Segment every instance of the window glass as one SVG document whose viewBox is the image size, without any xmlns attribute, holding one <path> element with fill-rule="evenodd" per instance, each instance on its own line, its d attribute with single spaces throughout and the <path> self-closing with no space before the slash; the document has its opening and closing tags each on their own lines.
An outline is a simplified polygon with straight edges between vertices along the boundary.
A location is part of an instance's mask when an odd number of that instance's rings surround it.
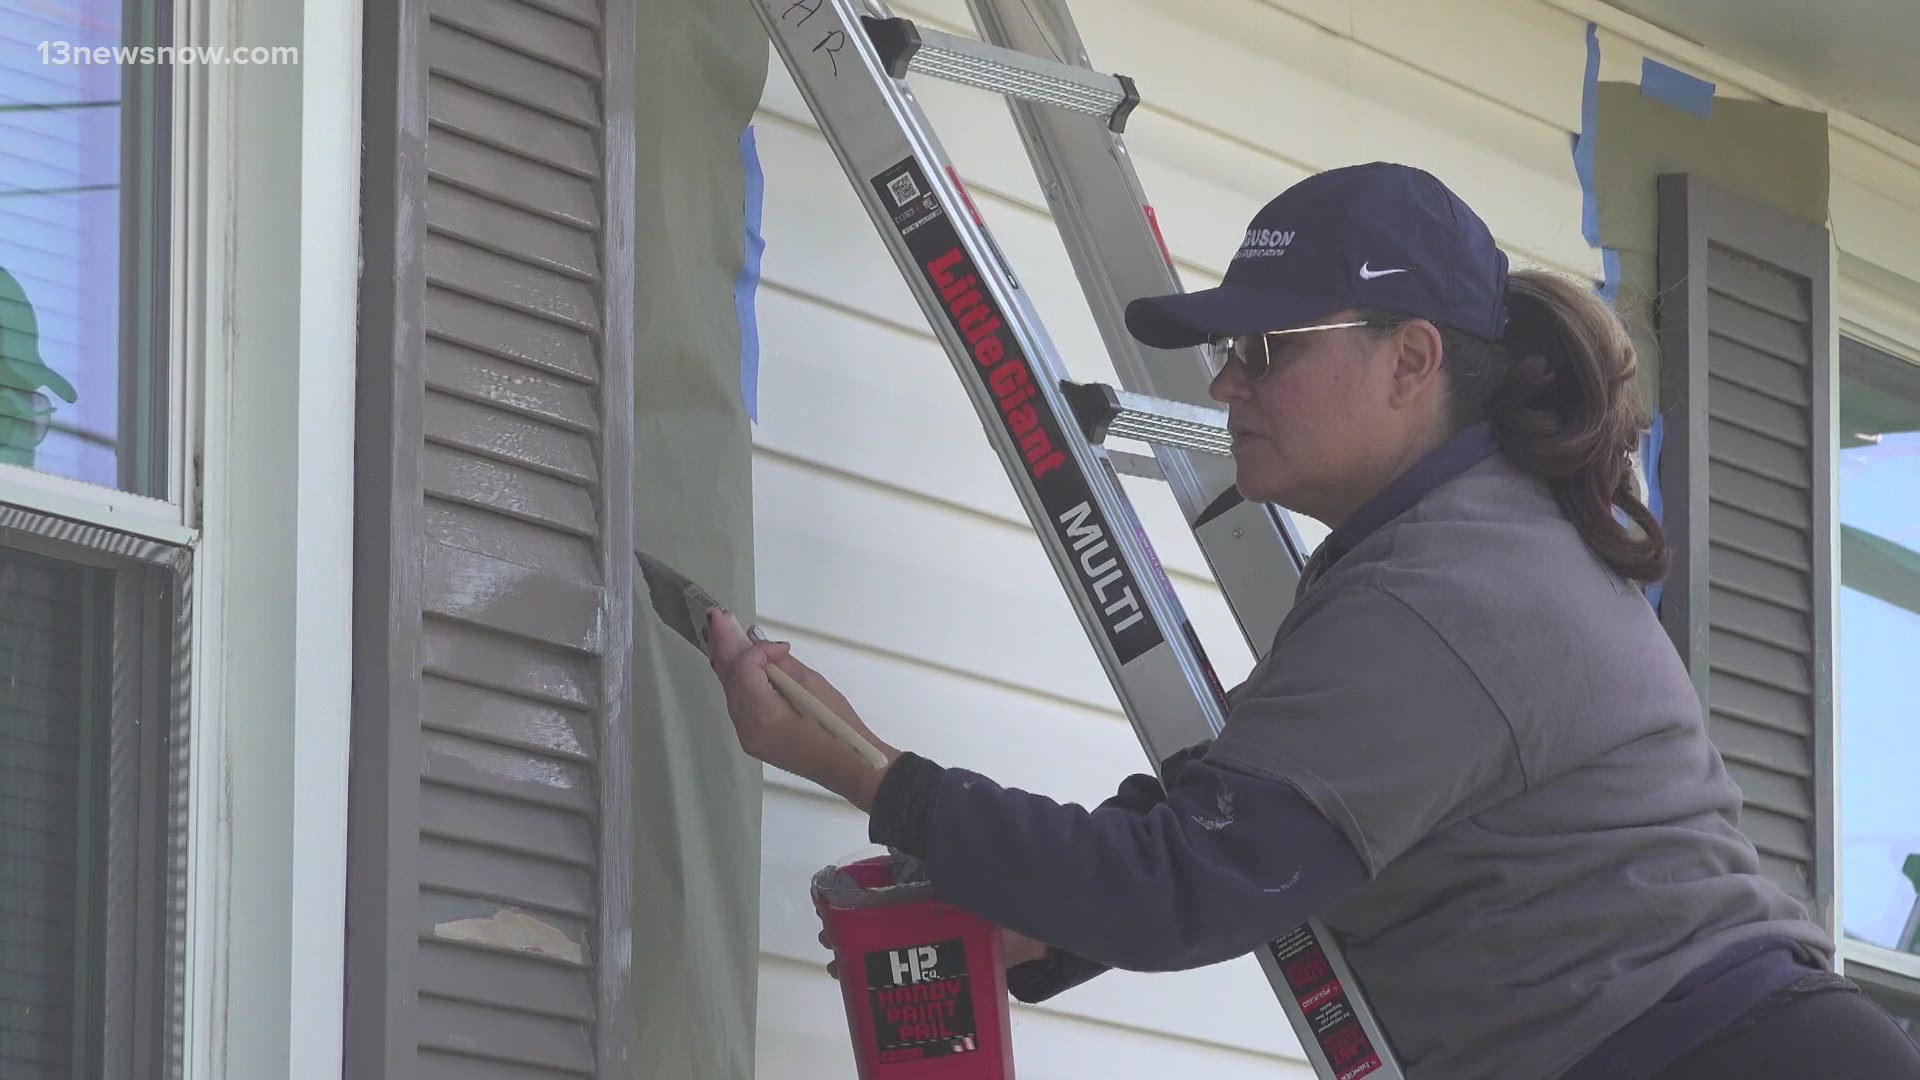
<svg viewBox="0 0 1920 1080">
<path fill-rule="evenodd" d="M 165 170 L 160 168 L 167 68 L 134 62 L 120 50 L 151 44 L 165 6 L 133 0 L 9 0 L 0 6 L 0 461 L 140 494 L 165 497 L 166 382 L 163 365 L 161 229 L 166 221 Z"/>
<path fill-rule="evenodd" d="M 94 1075 L 89 1048 L 98 1042 L 99 987 L 92 984 L 102 942 L 98 913 L 105 854 L 98 806 L 104 765 L 100 741 L 108 677 L 100 633 L 109 619 L 106 573 L 0 548 L 0 756 L 0 1076 L 32 1080 Z"/>
<path fill-rule="evenodd" d="M 1848 936 L 1887 948 L 1916 952 L 1916 886 L 1920 884 L 1920 800 L 1911 777 L 1920 765 L 1920 723 L 1915 723 L 1920 687 L 1914 660 L 1920 656 L 1920 366 L 1849 340 L 1843 342 L 1839 406 L 1840 602 L 1836 656 L 1840 717 L 1840 810 L 1842 827 L 1843 925 Z"/>
</svg>

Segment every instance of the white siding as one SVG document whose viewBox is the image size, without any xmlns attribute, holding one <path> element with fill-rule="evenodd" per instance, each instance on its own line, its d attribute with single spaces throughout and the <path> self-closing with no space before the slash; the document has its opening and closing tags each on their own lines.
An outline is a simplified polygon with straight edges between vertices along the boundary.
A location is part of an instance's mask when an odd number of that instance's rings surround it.
<svg viewBox="0 0 1920 1080">
<path fill-rule="evenodd" d="M 1144 760 L 945 359 L 776 57 L 756 125 L 767 190 L 755 500 L 761 618 L 839 684 L 872 724 L 896 744 L 1053 796 L 1092 803 Z M 1568 142 L 1579 121 L 1586 16 L 1564 9 L 1579 0 L 1203 0 L 1177 5 L 1111 0 L 1075 11 L 1097 66 L 1134 75 L 1144 95 L 1127 140 L 1189 287 L 1212 284 L 1252 211 L 1279 189 L 1315 170 L 1374 158 L 1432 169 L 1482 212 L 1514 259 L 1597 277 L 1600 259 L 1580 238 L 1581 197 Z M 1270 1078 L 1311 1075 L 1256 965 L 1248 960 L 1173 976 L 1108 975 L 1041 1008 L 1016 1007 L 1015 1036 L 1022 1077 L 1190 1075 Z M 851 1074 L 844 1020 L 805 893 L 810 872 L 865 845 L 864 818 L 800 781 L 768 773 L 759 1046 L 762 1076 L 826 1078 Z M 916 80 L 916 90 L 1078 379 L 1111 381 L 1111 373 L 1004 108 L 984 93 Z M 1833 219 L 1843 254 L 1842 310 L 1850 329 L 1920 352 L 1920 151 L 1854 123 L 1834 131 Z M 1137 481 L 1129 487 L 1224 679 L 1237 680 L 1251 660 L 1165 490 Z M 1630 20 L 1609 20 L 1602 32 L 1603 78 L 1637 80 L 1643 54 L 1715 79 L 1723 95 L 1754 96 L 1713 57 Z M 897 10 L 941 29 L 969 33 L 962 0 L 926 0 Z"/>
</svg>

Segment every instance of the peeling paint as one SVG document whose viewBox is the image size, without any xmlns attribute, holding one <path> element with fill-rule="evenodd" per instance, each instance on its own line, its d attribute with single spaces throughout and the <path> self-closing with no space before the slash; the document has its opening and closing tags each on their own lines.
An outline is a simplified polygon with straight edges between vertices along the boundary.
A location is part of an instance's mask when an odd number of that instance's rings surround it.
<svg viewBox="0 0 1920 1080">
<path fill-rule="evenodd" d="M 517 910 L 501 908 L 486 918 L 465 918 L 436 923 L 433 928 L 434 936 L 446 940 L 461 941 L 547 956 L 582 964 L 586 962 L 582 946 L 558 927 Z"/>
</svg>

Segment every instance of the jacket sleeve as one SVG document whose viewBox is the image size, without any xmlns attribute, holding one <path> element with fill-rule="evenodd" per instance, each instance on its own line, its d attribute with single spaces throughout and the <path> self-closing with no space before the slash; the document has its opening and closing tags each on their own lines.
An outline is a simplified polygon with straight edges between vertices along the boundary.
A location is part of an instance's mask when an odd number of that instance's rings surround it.
<svg viewBox="0 0 1920 1080">
<path fill-rule="evenodd" d="M 1009 992 L 1016 999 L 1029 1004 L 1042 1002 L 1111 970 L 1109 966 L 1083 957 L 1056 946 L 1050 946 L 1044 957 L 1009 968 L 1007 974 Z M 1098 809 L 1116 808 L 1143 815 L 1165 802 L 1166 792 L 1160 779 L 1144 774 L 1134 774 L 1122 782 L 1116 794 L 1103 802 Z M 1161 776 L 1173 776 L 1190 761 L 1202 756 L 1211 744 L 1211 739 L 1172 754 L 1161 764 Z"/>
<path fill-rule="evenodd" d="M 966 770 L 945 769 L 909 753 L 895 763 L 874 802 L 871 837 L 925 858 L 936 890 L 950 902 L 1085 961 L 1134 970 L 1171 970 L 1211 964 L 1241 955 L 1313 915 L 1366 878 L 1364 867 L 1344 836 L 1291 785 L 1191 759 L 1166 779 L 1163 799 L 1144 811 L 1107 803 L 1092 811 L 1000 785 Z M 1064 961 L 1053 969 L 1062 980 L 1085 970 Z"/>
</svg>

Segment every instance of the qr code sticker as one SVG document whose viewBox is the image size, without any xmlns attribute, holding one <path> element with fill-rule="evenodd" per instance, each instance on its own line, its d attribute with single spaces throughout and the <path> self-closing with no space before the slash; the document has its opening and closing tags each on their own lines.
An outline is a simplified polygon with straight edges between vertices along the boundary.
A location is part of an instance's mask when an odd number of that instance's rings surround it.
<svg viewBox="0 0 1920 1080">
<path fill-rule="evenodd" d="M 887 182 L 887 187 L 897 207 L 903 207 L 920 196 L 920 191 L 912 175 L 904 173 Z"/>
</svg>

